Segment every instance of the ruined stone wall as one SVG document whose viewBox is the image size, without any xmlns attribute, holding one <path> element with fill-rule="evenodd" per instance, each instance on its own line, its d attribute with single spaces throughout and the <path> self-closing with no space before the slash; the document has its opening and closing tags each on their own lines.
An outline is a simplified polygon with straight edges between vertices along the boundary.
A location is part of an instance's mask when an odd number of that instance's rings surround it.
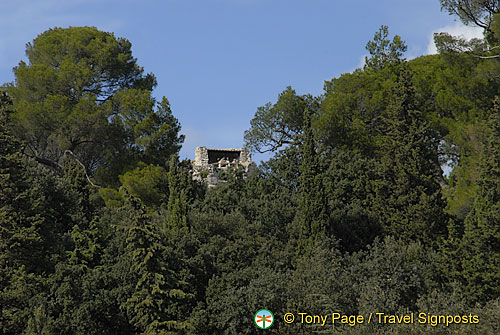
<svg viewBox="0 0 500 335">
<path fill-rule="evenodd" d="M 206 147 L 202 146 L 195 149 L 195 159 L 192 163 L 193 171 L 193 179 L 205 182 L 210 187 L 215 186 L 218 182 L 225 182 L 219 178 L 219 174 L 226 172 L 230 169 L 237 168 L 243 169 L 244 177 L 248 177 L 256 167 L 256 163 L 252 162 L 250 153 L 247 148 L 235 149 L 209 149 Z M 213 162 L 210 162 L 209 157 L 212 157 Z M 215 156 L 218 159 L 214 159 Z"/>
<path fill-rule="evenodd" d="M 202 146 L 200 147 L 196 147 L 195 152 L 195 158 L 194 165 L 199 166 L 207 166 L 208 164 L 209 159 L 208 156 L 208 150 L 206 147 Z"/>
</svg>

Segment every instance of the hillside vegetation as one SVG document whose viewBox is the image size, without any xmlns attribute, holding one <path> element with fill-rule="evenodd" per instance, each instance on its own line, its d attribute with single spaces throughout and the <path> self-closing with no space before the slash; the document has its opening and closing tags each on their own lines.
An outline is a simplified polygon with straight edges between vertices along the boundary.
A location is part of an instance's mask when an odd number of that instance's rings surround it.
<svg viewBox="0 0 500 335">
<path fill-rule="evenodd" d="M 278 334 L 498 334 L 500 330 L 500 84 L 499 31 L 496 13 L 485 23 L 485 40 L 464 41 L 442 33 L 435 38 L 440 53 L 407 61 L 402 58 L 407 46 L 398 35 L 391 39 L 384 25 L 367 45 L 369 53 L 365 67 L 326 82 L 322 96 L 299 95 L 289 86 L 275 100 L 258 108 L 244 139 L 251 150 L 274 153 L 249 179 L 234 169 L 225 182 L 210 190 L 190 177 L 190 163 L 177 158 L 184 138 L 166 97 L 157 101 L 151 93 L 157 82 L 153 74 L 145 74 L 132 55 L 130 41 L 90 27 L 54 28 L 43 33 L 27 46 L 28 63 L 22 62 L 14 69 L 16 80 L 0 90 L 0 334 L 12 334 Z M 416 315 L 412 324 L 365 323 L 325 325 L 300 323 L 299 313 L 324 316 L 335 312 L 347 315 Z M 263 307 L 274 312 L 275 324 L 265 332 L 254 326 L 253 315 Z M 418 322 L 418 314 L 459 316 L 460 323 Z M 463 20 L 486 13 L 457 11 Z M 287 313 L 294 313 L 295 321 L 287 325 L 282 318 Z M 442 1 L 444 7 L 452 12 L 455 1 Z"/>
</svg>

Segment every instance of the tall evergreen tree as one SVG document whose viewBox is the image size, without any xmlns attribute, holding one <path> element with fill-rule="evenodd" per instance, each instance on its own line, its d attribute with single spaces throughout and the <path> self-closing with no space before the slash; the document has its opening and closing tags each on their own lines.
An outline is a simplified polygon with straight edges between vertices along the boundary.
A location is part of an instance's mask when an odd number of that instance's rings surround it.
<svg viewBox="0 0 500 335">
<path fill-rule="evenodd" d="M 10 110 L 12 104 L 7 94 L 0 91 L 0 219 L 0 332 L 4 334 L 20 334 L 24 329 L 24 319 L 28 316 L 27 301 L 31 297 L 29 285 L 21 285 L 28 283 L 25 268 L 26 264 L 24 260 L 29 259 L 30 246 L 40 243 L 40 238 L 35 227 L 26 223 L 23 214 L 29 205 L 27 192 L 29 185 L 25 184 L 23 174 L 25 170 L 20 158 L 21 143 L 12 136 L 8 130 L 10 126 L 9 122 Z"/>
<path fill-rule="evenodd" d="M 0 91 L 0 251 L 0 334 L 21 334 L 26 328 L 28 319 L 33 312 L 33 306 L 44 300 L 48 275 L 54 271 L 53 267 L 60 255 L 62 245 L 63 223 L 67 218 L 55 209 L 56 206 L 63 211 L 67 210 L 66 203 L 59 191 L 55 189 L 54 180 L 22 158 L 22 144 L 10 132 L 11 101 L 6 93 Z"/>
<path fill-rule="evenodd" d="M 48 310 L 54 319 L 53 326 L 57 333 L 76 334 L 81 333 L 94 334 L 94 322 L 92 312 L 89 306 L 90 299 L 85 293 L 85 281 L 91 270 L 99 265 L 99 254 L 102 247 L 99 242 L 99 232 L 96 225 L 96 221 L 92 217 L 94 212 L 90 201 L 90 186 L 85 171 L 82 166 L 69 157 L 64 163 L 64 174 L 62 181 L 71 203 L 71 220 L 70 245 L 63 260 L 57 264 L 55 272 L 51 277 L 52 286 L 50 294 L 52 299 L 49 303 L 50 307 Z M 105 333 L 105 329 L 101 329 L 100 334 Z"/>
<path fill-rule="evenodd" d="M 492 298 L 498 297 L 500 293 L 500 100 L 496 98 L 493 110 L 488 121 L 488 136 L 482 153 L 480 165 L 480 176 L 478 182 L 478 189 L 472 209 L 465 221 L 465 230 L 462 244 L 463 252 L 462 265 L 463 277 L 466 283 L 466 290 L 469 297 L 474 301 L 484 302 Z"/>
<path fill-rule="evenodd" d="M 23 214 L 29 211 L 29 186 L 26 180 L 26 169 L 21 159 L 20 153 L 22 149 L 21 142 L 16 139 L 9 131 L 10 125 L 11 101 L 6 93 L 0 91 L 0 188 L 2 191 L 0 194 L 0 266 L 17 266 L 26 265 L 22 259 L 29 260 L 30 246 L 40 242 L 40 238 L 35 225 L 31 225 L 29 221 Z"/>
<path fill-rule="evenodd" d="M 360 153 L 352 150 L 343 150 L 337 149 L 332 157 L 328 157 L 329 166 L 323 174 L 323 180 L 328 206 L 328 232 L 339 240 L 339 247 L 344 251 L 351 252 L 363 249 L 382 233 L 378 218 L 374 212 L 374 194 L 371 182 L 379 177 L 376 172 L 377 160 L 372 158 L 368 158 Z"/>
<path fill-rule="evenodd" d="M 387 233 L 409 240 L 420 240 L 427 242 L 435 240 L 439 235 L 443 234 L 447 223 L 447 218 L 444 212 L 445 204 L 438 179 L 437 162 L 437 144 L 429 126 L 418 109 L 415 89 L 412 83 L 412 76 L 408 69 L 406 64 L 402 64 L 398 81 L 395 86 L 392 95 L 392 100 L 386 120 L 386 134 L 382 140 L 382 147 L 380 170 L 381 180 L 376 183 L 377 198 L 380 221 Z"/>
<path fill-rule="evenodd" d="M 326 231 L 327 211 L 324 188 L 322 180 L 320 160 L 316 152 L 313 130 L 311 125 L 312 115 L 308 109 L 304 109 L 303 141 L 301 145 L 301 163 L 299 169 L 300 173 L 299 182 L 299 207 L 296 219 L 298 227 L 298 250 L 299 254 L 309 254 L 317 239 L 323 237 Z"/>
<path fill-rule="evenodd" d="M 174 260 L 172 250 L 161 243 L 158 230 L 151 224 L 151 220 L 138 200 L 129 195 L 129 202 L 136 214 L 133 225 L 129 228 L 127 240 L 128 249 L 127 253 L 131 257 L 132 273 L 135 273 L 137 281 L 132 296 L 122 305 L 126 310 L 132 324 L 138 332 L 145 335 L 162 334 L 180 334 L 188 328 L 190 324 L 185 320 L 186 316 L 180 313 L 179 303 L 186 297 L 186 293 L 181 290 L 181 284 L 178 279 L 178 274 L 173 271 L 172 267 Z"/>
<path fill-rule="evenodd" d="M 169 191 L 168 206 L 168 216 L 166 222 L 166 232 L 172 236 L 180 233 L 183 234 L 188 234 L 187 217 L 189 207 L 188 204 L 188 193 L 190 190 L 190 184 L 186 177 L 182 172 L 177 165 L 177 154 L 171 157 L 169 165 L 169 170 L 167 174 L 167 178 Z"/>
</svg>

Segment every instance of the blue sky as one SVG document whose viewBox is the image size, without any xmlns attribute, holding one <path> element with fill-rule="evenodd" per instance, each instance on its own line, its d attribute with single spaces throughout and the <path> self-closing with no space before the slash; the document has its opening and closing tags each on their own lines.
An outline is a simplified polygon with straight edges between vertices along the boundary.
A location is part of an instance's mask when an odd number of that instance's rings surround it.
<svg viewBox="0 0 500 335">
<path fill-rule="evenodd" d="M 258 107 L 273 101 L 287 86 L 291 86 L 300 94 L 321 95 L 324 81 L 358 68 L 367 52 L 364 47 L 381 25 L 388 25 L 390 33 L 400 35 L 408 45 L 407 59 L 433 52 L 431 38 L 434 31 L 446 31 L 468 37 L 480 36 L 480 32 L 463 26 L 445 13 L 441 12 L 439 0 L 370 0 L 346 1 L 324 0 L 62 0 L 3 0 L 0 4 L 0 84 L 14 80 L 12 69 L 24 57 L 25 44 L 50 27 L 95 26 L 101 30 L 114 32 L 116 37 L 125 37 L 132 42 L 134 55 L 145 71 L 155 73 L 159 84 L 153 94 L 159 101 L 163 95 L 170 100 L 174 114 L 180 120 L 186 139 L 180 158 L 194 158 L 194 148 L 200 145 L 223 148 L 243 146 L 243 134 Z M 260 155 L 253 155 L 256 161 L 267 157 Z"/>
</svg>

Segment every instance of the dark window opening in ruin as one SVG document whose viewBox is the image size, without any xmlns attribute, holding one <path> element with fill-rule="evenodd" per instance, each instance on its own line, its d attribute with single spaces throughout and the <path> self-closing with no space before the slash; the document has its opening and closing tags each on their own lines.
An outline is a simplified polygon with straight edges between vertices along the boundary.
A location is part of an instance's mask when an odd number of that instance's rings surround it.
<svg viewBox="0 0 500 335">
<path fill-rule="evenodd" d="M 208 163 L 211 164 L 219 162 L 220 160 L 224 158 L 229 161 L 238 160 L 239 162 L 240 156 L 240 151 L 234 150 L 210 150 L 209 148 L 208 153 Z"/>
</svg>

